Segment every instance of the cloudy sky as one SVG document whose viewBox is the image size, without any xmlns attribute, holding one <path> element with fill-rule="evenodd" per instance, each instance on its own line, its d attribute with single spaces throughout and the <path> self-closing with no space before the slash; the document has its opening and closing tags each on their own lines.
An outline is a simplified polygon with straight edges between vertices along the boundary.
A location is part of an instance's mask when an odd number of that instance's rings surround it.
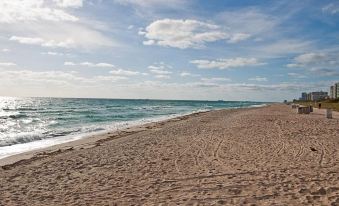
<svg viewBox="0 0 339 206">
<path fill-rule="evenodd" d="M 331 84 L 339 80 L 339 2 L 335 0 L 305 0 L 301 1 L 279 0 L 228 0 L 222 1 L 212 0 L 32 0 L 0 0 L 0 96 L 38 96 L 71 97 L 130 98 L 225 100 L 245 100 L 276 101 L 297 98 L 302 91 L 327 90 Z"/>
</svg>

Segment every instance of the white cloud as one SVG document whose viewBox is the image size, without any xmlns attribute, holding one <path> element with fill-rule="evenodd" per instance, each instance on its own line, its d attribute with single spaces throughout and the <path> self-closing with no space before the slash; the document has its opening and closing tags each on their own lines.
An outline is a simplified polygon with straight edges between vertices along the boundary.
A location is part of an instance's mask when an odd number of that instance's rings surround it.
<svg viewBox="0 0 339 206">
<path fill-rule="evenodd" d="M 147 8 L 154 7 L 181 7 L 186 4 L 186 0 L 171 0 L 171 2 L 170 2 L 167 0 L 113 0 L 117 3 L 124 5 L 129 5 L 141 7 Z"/>
<path fill-rule="evenodd" d="M 263 82 L 268 81 L 266 77 L 263 77 L 258 76 L 250 78 L 247 80 L 254 81 Z"/>
<path fill-rule="evenodd" d="M 0 50 L 3 52 L 10 52 L 12 50 L 5 48 Z"/>
<path fill-rule="evenodd" d="M 323 7 L 322 10 L 324 12 L 329 13 L 333 15 L 339 13 L 339 4 L 338 2 L 336 3 L 331 3 Z"/>
<path fill-rule="evenodd" d="M 126 80 L 129 78 L 125 76 L 95 76 L 94 79 L 100 81 L 107 81 L 114 82 L 122 80 Z"/>
<path fill-rule="evenodd" d="M 113 70 L 108 73 L 115 75 L 128 76 L 134 76 L 142 74 L 140 72 L 128 70 L 119 69 L 117 70 Z"/>
<path fill-rule="evenodd" d="M 89 66 L 100 67 L 107 68 L 111 68 L 116 67 L 114 65 L 107 63 L 99 63 L 95 64 L 91 63 L 87 63 L 86 65 L 85 63 L 85 66 Z M 82 64 L 84 64 L 83 62 Z"/>
<path fill-rule="evenodd" d="M 22 44 L 33 45 L 38 45 L 43 47 L 58 48 L 71 48 L 75 46 L 74 43 L 75 42 L 71 39 L 68 39 L 65 41 L 58 42 L 54 40 L 45 40 L 41 38 L 35 37 L 27 37 L 13 36 L 8 40 L 13 41 L 15 41 Z"/>
<path fill-rule="evenodd" d="M 81 77 L 76 76 L 73 74 L 69 72 L 55 71 L 44 71 L 39 72 L 27 70 L 13 70 L 9 71 L 0 71 L 1 77 L 5 80 L 9 80 L 13 82 L 13 83 L 18 82 L 20 82 L 20 84 L 39 85 L 44 85 L 48 83 L 52 83 L 60 85 L 60 86 L 68 82 L 88 83 L 90 79 L 88 79 Z"/>
<path fill-rule="evenodd" d="M 316 68 L 310 68 L 309 71 L 318 76 L 333 77 L 339 77 L 339 71 L 336 69 L 324 68 L 320 68 L 314 67 Z"/>
<path fill-rule="evenodd" d="M 298 39 L 286 38 L 290 33 L 296 32 L 284 24 L 291 19 L 294 13 L 300 8 L 294 7 L 285 12 L 277 11 L 277 8 L 272 8 L 271 12 L 262 10 L 258 7 L 246 7 L 246 8 L 227 11 L 217 14 L 217 18 L 216 22 L 220 25 L 224 25 L 229 28 L 233 32 L 233 36 L 235 40 L 243 38 L 252 39 L 254 44 L 252 44 L 242 50 L 246 55 L 258 57 L 271 58 L 284 57 L 289 54 L 299 54 L 310 50 L 315 42 L 313 41 L 305 40 L 305 38 Z M 235 35 L 238 34 L 247 34 L 245 35 Z M 230 39 L 228 43 L 232 43 Z"/>
<path fill-rule="evenodd" d="M 57 5 L 57 6 L 66 8 L 70 7 L 73 8 L 79 8 L 83 6 L 83 0 L 53 0 Z"/>
<path fill-rule="evenodd" d="M 148 66 L 149 71 L 150 69 L 150 73 L 152 73 L 158 75 L 158 78 L 161 78 L 163 74 L 164 75 L 168 75 L 173 73 L 170 71 L 169 70 L 173 68 L 171 66 L 166 64 L 162 62 L 160 63 L 156 63 L 152 65 Z"/>
<path fill-rule="evenodd" d="M 68 54 L 57 52 L 47 51 L 49 52 L 42 52 L 41 54 L 53 56 L 59 56 L 70 55 Z"/>
<path fill-rule="evenodd" d="M 147 46 L 151 45 L 154 45 L 156 42 L 153 40 L 146 40 L 148 41 L 143 41 L 144 46 L 145 45 L 149 45 Z"/>
<path fill-rule="evenodd" d="M 252 35 L 263 34 L 274 29 L 279 23 L 279 19 L 273 16 L 271 16 L 265 13 L 260 12 L 259 10 L 253 9 L 240 9 L 242 10 L 230 11 L 225 11 L 218 15 L 220 22 L 225 25 L 232 29 L 232 31 L 234 31 L 238 33 L 247 33 Z"/>
<path fill-rule="evenodd" d="M 36 45 L 44 47 L 57 48 L 81 48 L 86 50 L 104 47 L 118 46 L 118 43 L 114 41 L 112 37 L 107 37 L 103 31 L 108 29 L 103 22 L 95 22 L 89 19 L 81 19 L 68 13 L 69 9 L 67 8 L 79 8 L 83 1 L 77 0 L 0 0 L 0 32 L 2 36 L 6 36 L 13 37 L 12 40 L 25 44 Z"/>
<path fill-rule="evenodd" d="M 148 66 L 149 72 L 154 75 L 154 78 L 161 79 L 170 79 L 171 77 L 172 71 L 170 71 L 172 68 L 173 67 L 164 63 L 165 62 L 161 62 L 159 63 L 155 63 L 152 65 Z"/>
<path fill-rule="evenodd" d="M 100 63 L 84 62 L 79 63 L 69 62 L 64 62 L 64 65 L 67 66 L 81 66 L 94 67 L 109 68 L 114 68 L 116 67 L 112 64 L 106 63 Z"/>
<path fill-rule="evenodd" d="M 122 69 L 120 68 L 116 68 L 117 67 L 115 65 L 107 63 L 101 63 L 83 62 L 79 63 L 69 62 L 64 62 L 64 65 L 67 66 L 83 66 L 87 67 L 104 68 L 115 68 L 117 69 L 113 70 L 109 71 L 109 73 L 115 76 L 101 76 L 100 79 L 113 79 L 113 77 L 119 77 L 134 76 L 141 75 L 146 76 L 147 74 L 148 73 L 143 73 L 136 71 Z M 125 79 L 127 79 L 126 77 Z"/>
<path fill-rule="evenodd" d="M 207 82 L 217 82 L 232 81 L 230 80 L 232 79 L 228 78 L 214 77 L 212 78 L 201 78 L 202 81 Z"/>
<path fill-rule="evenodd" d="M 254 47 L 254 52 L 259 53 L 265 54 L 265 56 L 283 56 L 287 54 L 295 54 L 302 53 L 306 51 L 310 50 L 312 43 L 313 42 L 300 40 L 292 39 L 281 39 L 270 43 L 266 43 L 261 46 Z"/>
<path fill-rule="evenodd" d="M 305 53 L 307 54 L 303 54 L 296 57 L 295 60 L 297 63 L 305 65 L 306 64 L 317 63 L 315 62 L 323 61 L 327 59 L 327 56 L 323 53 Z"/>
<path fill-rule="evenodd" d="M 16 64 L 11 62 L 0 62 L 0 66 L 8 67 L 11 66 L 16 66 Z"/>
<path fill-rule="evenodd" d="M 188 72 L 182 72 L 181 71 L 180 76 L 184 77 L 189 76 L 193 75 L 192 74 Z"/>
<path fill-rule="evenodd" d="M 187 72 L 184 71 L 179 74 L 181 77 L 198 77 L 201 75 L 197 74 L 194 74 Z"/>
<path fill-rule="evenodd" d="M 69 48 L 94 49 L 104 47 L 118 46 L 118 43 L 113 40 L 112 37 L 109 38 L 105 36 L 103 32 L 92 27 L 92 25 L 86 24 L 79 22 L 75 23 L 63 22 L 35 22 L 19 23 L 8 25 L 5 27 L 0 27 L 0 33 L 13 37 L 12 40 L 20 43 L 37 45 L 39 46 L 53 48 L 53 47 L 65 48 Z M 13 35 L 13 33 L 14 33 L 19 35 Z"/>
<path fill-rule="evenodd" d="M 234 68 L 238 67 L 253 66 L 263 65 L 266 63 L 261 63 L 255 58 L 243 58 L 240 57 L 236 58 L 227 59 L 207 60 L 194 60 L 190 61 L 190 63 L 197 65 L 198 68 L 203 69 L 211 69 L 215 68 L 222 69 Z"/>
<path fill-rule="evenodd" d="M 172 72 L 166 70 L 154 69 L 150 69 L 150 72 L 156 74 L 162 74 L 163 75 L 167 74 L 171 74 Z"/>
<path fill-rule="evenodd" d="M 161 74 L 153 76 L 158 79 L 170 79 L 170 76 L 168 75 Z"/>
<path fill-rule="evenodd" d="M 286 66 L 290 68 L 295 67 L 306 67 L 310 68 L 329 67 L 335 67 L 339 65 L 339 54 L 337 53 L 321 53 L 323 52 L 314 53 L 310 52 L 312 53 L 305 53 L 297 56 L 293 59 L 293 63 L 287 64 Z"/>
<path fill-rule="evenodd" d="M 162 76 L 158 76 L 159 81 L 146 81 L 128 82 L 128 77 L 111 75 L 106 76 L 82 77 L 79 73 L 56 71 L 44 71 L 14 70 L 0 70 L 1 81 L 0 82 L 0 91 L 3 95 L 28 96 L 50 96 L 77 97 L 95 97 L 128 98 L 151 98 L 164 99 L 168 98 L 179 99 L 216 99 L 239 100 L 254 100 L 281 101 L 283 97 L 280 95 L 288 95 L 292 98 L 300 92 L 306 90 L 328 88 L 329 82 L 323 83 L 281 83 L 269 85 L 259 84 L 236 83 L 216 82 L 204 82 L 204 81 L 180 83 L 168 83 L 162 80 L 170 77 Z"/>
<path fill-rule="evenodd" d="M 214 42 L 219 40 L 228 39 L 230 35 L 220 30 L 220 27 L 214 24 L 207 23 L 199 21 L 187 19 L 188 20 L 174 19 L 164 19 L 155 21 L 146 27 L 145 31 L 139 31 L 139 35 L 143 35 L 148 40 L 144 41 L 144 45 L 157 45 L 161 46 L 178 48 L 182 49 L 191 48 L 198 48 L 203 47 L 206 43 L 210 42 Z"/>
<path fill-rule="evenodd" d="M 46 84 L 53 84 L 62 87 L 67 87 L 72 88 L 80 86 L 96 86 L 100 85 L 106 81 L 114 82 L 122 80 L 127 80 L 128 78 L 124 76 L 110 76 L 112 75 L 104 76 L 94 76 L 89 78 L 80 76 L 77 72 L 69 71 L 71 72 L 55 71 L 42 71 L 20 70 L 0 70 L 0 75 L 3 81 L 9 83 L 24 85 L 35 86 L 42 88 L 44 88 Z M 65 92 L 64 90 L 61 91 Z"/>
<path fill-rule="evenodd" d="M 0 0 L 0 23 L 14 23 L 20 21 L 36 21 L 40 20 L 55 21 L 78 21 L 78 18 L 60 9 L 53 8 L 45 6 L 46 4 L 45 0 L 25 0 L 27 1 L 19 0 Z M 64 2 L 69 2 L 68 0 Z"/>
<path fill-rule="evenodd" d="M 76 66 L 76 64 L 72 62 L 64 62 L 64 65 L 67 66 Z"/>
<path fill-rule="evenodd" d="M 228 41 L 230 43 L 237 43 L 241 41 L 243 41 L 251 37 L 251 35 L 250 34 L 242 33 L 235 33 L 237 34 L 232 35 Z"/>
<path fill-rule="evenodd" d="M 22 44 L 38 45 L 40 45 L 44 43 L 45 41 L 43 39 L 39 38 L 23 37 L 13 36 L 8 40 L 12 41 L 16 41 Z"/>
<path fill-rule="evenodd" d="M 46 41 L 42 44 L 40 45 L 44 47 L 57 48 L 74 48 L 75 46 L 75 42 L 71 39 L 67 39 L 64 41 L 60 41 L 50 40 Z"/>
<path fill-rule="evenodd" d="M 311 52 L 310 53 L 306 53 L 296 56 L 293 60 L 293 62 L 286 65 L 287 67 L 292 68 L 296 67 L 305 69 L 305 73 L 311 73 L 312 75 L 323 76 L 339 76 L 339 71 L 337 67 L 339 66 L 339 53 L 335 52 L 319 52 L 315 53 Z M 295 78 L 304 78 L 307 76 L 293 73 L 289 73 L 288 75 Z"/>
<path fill-rule="evenodd" d="M 300 65 L 296 64 L 288 64 L 286 65 L 289 69 L 290 68 L 298 67 Z"/>
</svg>

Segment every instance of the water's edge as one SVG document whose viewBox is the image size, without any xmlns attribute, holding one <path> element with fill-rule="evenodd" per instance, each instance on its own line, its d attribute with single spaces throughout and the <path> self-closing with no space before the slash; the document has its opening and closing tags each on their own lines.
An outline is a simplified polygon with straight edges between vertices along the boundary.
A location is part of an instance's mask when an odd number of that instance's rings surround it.
<svg viewBox="0 0 339 206">
<path fill-rule="evenodd" d="M 255 108 L 261 107 L 268 106 L 268 104 L 263 104 L 259 105 L 252 105 L 247 107 L 235 108 L 229 108 L 217 109 L 205 110 L 193 111 L 188 113 L 180 114 L 169 115 L 155 118 L 151 118 L 147 120 L 143 119 L 138 121 L 130 121 L 129 124 L 122 125 L 120 128 L 110 130 L 100 131 L 88 133 L 77 135 L 64 136 L 51 139 L 45 139 L 27 143 L 8 146 L 2 147 L 0 149 L 0 166 L 11 164 L 20 160 L 23 159 L 31 158 L 35 153 L 48 150 L 54 150 L 61 147 L 63 144 L 66 148 L 69 144 L 73 146 L 78 145 L 77 142 L 80 144 L 88 143 L 98 141 L 93 137 L 105 136 L 104 139 L 107 138 L 107 134 L 125 130 L 126 129 L 130 129 L 137 128 L 145 126 L 149 124 L 169 121 L 176 118 L 202 113 L 213 111 L 224 110 L 238 109 Z"/>
</svg>

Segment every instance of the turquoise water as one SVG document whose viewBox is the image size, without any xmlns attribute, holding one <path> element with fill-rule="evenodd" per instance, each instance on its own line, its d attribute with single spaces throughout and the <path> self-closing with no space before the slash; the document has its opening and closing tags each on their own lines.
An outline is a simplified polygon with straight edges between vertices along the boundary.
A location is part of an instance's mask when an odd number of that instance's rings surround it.
<svg viewBox="0 0 339 206">
<path fill-rule="evenodd" d="M 54 98 L 20 98 L 0 97 L 0 158 L 17 153 L 78 139 L 93 133 L 120 129 L 135 125 L 167 119 L 173 117 L 200 111 L 228 108 L 248 107 L 262 105 L 262 102 L 250 102 L 240 101 L 236 102 L 218 101 L 188 101 L 166 100 L 134 100 L 112 99 L 88 99 Z"/>
</svg>

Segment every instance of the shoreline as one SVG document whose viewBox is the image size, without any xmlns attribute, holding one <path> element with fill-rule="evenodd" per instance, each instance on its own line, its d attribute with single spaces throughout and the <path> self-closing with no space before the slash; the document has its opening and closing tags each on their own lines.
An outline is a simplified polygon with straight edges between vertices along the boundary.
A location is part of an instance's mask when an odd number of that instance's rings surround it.
<svg viewBox="0 0 339 206">
<path fill-rule="evenodd" d="M 0 167 L 4 168 L 14 166 L 23 163 L 30 162 L 42 158 L 46 156 L 69 151 L 75 149 L 85 149 L 95 147 L 97 143 L 108 141 L 115 139 L 124 137 L 125 136 L 152 129 L 155 126 L 166 124 L 166 123 L 178 121 L 189 118 L 189 117 L 213 111 L 224 110 L 229 110 L 250 109 L 248 108 L 233 108 L 227 109 L 212 110 L 204 111 L 200 111 L 182 115 L 181 116 L 171 117 L 168 119 L 152 122 L 142 124 L 138 125 L 133 125 L 130 127 L 114 130 L 116 131 L 108 131 L 100 132 L 95 134 L 91 134 L 85 135 L 81 138 L 58 144 L 28 151 L 8 156 L 0 159 Z M 258 107 L 252 107 L 255 108 L 260 108 Z"/>
<path fill-rule="evenodd" d="M 155 125 L 162 124 L 166 124 L 167 122 L 178 121 L 184 118 L 194 115 L 205 113 L 211 111 L 203 111 L 199 112 L 196 112 L 159 121 L 151 122 L 138 125 L 133 125 L 129 127 L 115 130 L 116 131 L 105 131 L 92 134 L 83 135 L 83 137 L 75 140 L 68 141 L 63 143 L 32 150 L 8 156 L 0 159 L 0 167 L 13 166 L 23 162 L 30 162 L 30 160 L 38 159 L 43 156 L 52 155 L 56 153 L 60 153 L 68 151 L 75 149 L 85 149 L 95 147 L 98 142 L 102 142 L 124 137 L 124 136 L 137 133 L 142 131 L 146 131 L 150 128 Z"/>
<path fill-rule="evenodd" d="M 261 105 L 253 105 L 248 107 L 240 108 L 227 108 L 211 110 L 194 111 L 190 113 L 180 114 L 176 114 L 168 116 L 162 116 L 155 119 L 161 119 L 159 120 L 149 119 L 145 120 L 149 122 L 132 125 L 118 129 L 109 131 L 105 131 L 95 132 L 87 134 L 80 134 L 74 137 L 74 139 L 60 143 L 52 144 L 54 145 L 43 146 L 43 147 L 26 151 L 0 158 L 0 167 L 10 165 L 17 164 L 15 163 L 35 158 L 42 153 L 43 155 L 52 154 L 58 151 L 59 152 L 71 150 L 73 149 L 93 147 L 96 142 L 105 140 L 106 139 L 113 139 L 122 137 L 127 134 L 132 134 L 147 130 L 147 127 L 151 127 L 157 124 L 164 124 L 168 122 L 182 120 L 180 119 L 200 114 L 213 111 L 230 110 L 234 110 L 256 108 L 265 107 L 271 104 L 263 104 Z M 110 136 L 114 136 L 114 138 L 110 138 Z"/>
<path fill-rule="evenodd" d="M 30 159 L 23 160 L 0 168 L 0 204 L 9 205 L 20 205 L 24 204 L 35 205 L 106 205 L 110 204 L 125 205 L 135 204 L 150 205 L 168 204 L 185 205 L 272 205 L 280 204 L 293 205 L 336 205 L 339 201 L 339 159 L 338 118 L 329 119 L 317 112 L 307 115 L 299 115 L 288 106 L 281 104 L 273 104 L 265 107 L 255 108 L 220 110 L 200 113 L 146 125 L 136 128 L 109 134 L 90 143 L 75 147 L 67 147 L 37 154 Z"/>
</svg>

